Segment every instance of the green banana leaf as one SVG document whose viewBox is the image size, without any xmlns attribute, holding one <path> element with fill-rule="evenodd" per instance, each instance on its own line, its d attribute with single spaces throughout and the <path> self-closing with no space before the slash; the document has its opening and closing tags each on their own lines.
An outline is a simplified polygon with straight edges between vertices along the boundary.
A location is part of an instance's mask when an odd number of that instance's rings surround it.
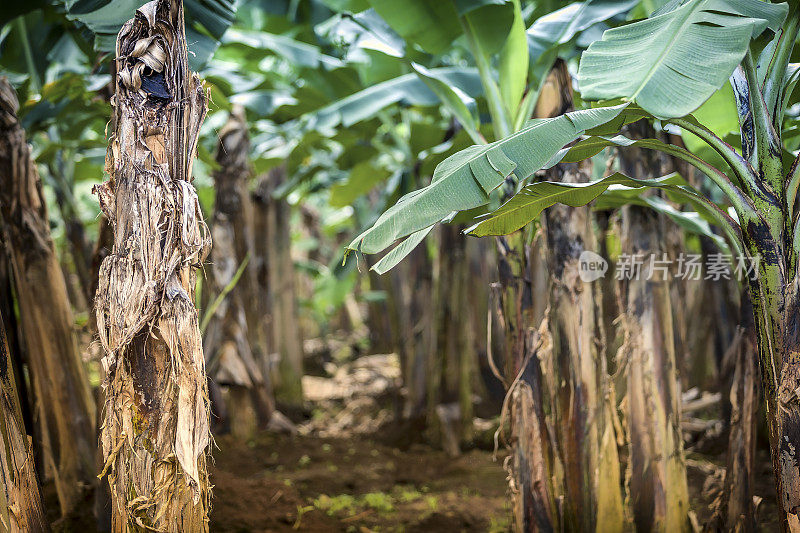
<svg viewBox="0 0 800 533">
<path fill-rule="evenodd" d="M 342 125 L 348 127 L 363 120 L 373 117 L 376 113 L 392 104 L 402 101 L 414 105 L 438 105 L 441 100 L 416 72 L 403 75 L 374 85 L 335 102 L 307 115 L 308 128 L 330 129 Z M 464 105 L 472 105 L 474 98 L 482 93 L 480 78 L 476 69 L 468 67 L 442 67 L 425 71 L 427 76 L 435 79 L 439 82 L 458 89 L 464 100 Z"/>
<path fill-rule="evenodd" d="M 525 128 L 506 138 L 491 144 L 473 146 L 448 158 L 437 166 L 430 185 L 405 196 L 378 218 L 374 225 L 351 242 L 348 248 L 366 253 L 376 253 L 387 248 L 397 240 L 434 225 L 455 211 L 472 209 L 488 203 L 490 193 L 503 184 L 512 173 L 520 180 L 525 180 L 542 167 L 565 145 L 575 140 L 587 130 L 609 122 L 619 115 L 628 105 L 624 104 L 616 106 L 576 111 L 555 118 L 531 121 Z"/>
<path fill-rule="evenodd" d="M 684 2 L 673 0 L 646 20 L 608 30 L 583 53 L 578 74 L 581 95 L 586 100 L 604 100 L 622 97 L 631 100 L 658 118 L 680 118 L 694 111 L 725 83 L 747 52 L 751 39 L 757 37 L 767 29 L 778 30 L 788 11 L 787 4 L 772 4 L 756 0 L 691 0 Z"/>
<path fill-rule="evenodd" d="M 608 195 L 606 202 L 602 204 L 604 208 L 618 207 L 627 203 L 637 203 L 650 206 L 650 199 L 641 198 L 641 193 L 649 189 L 662 189 L 679 203 L 690 204 L 700 216 L 723 229 L 734 247 L 738 251 L 742 250 L 741 241 L 738 235 L 738 225 L 695 190 L 687 186 L 678 173 L 652 179 L 635 179 L 620 173 L 615 173 L 607 177 L 590 183 L 560 183 L 544 181 L 529 184 L 495 211 L 480 218 L 478 222 L 466 229 L 465 233 L 476 236 L 502 235 L 512 233 L 538 218 L 544 210 L 556 204 L 562 204 L 574 207 L 584 206 L 604 195 Z M 666 213 L 675 218 L 679 217 L 678 212 Z M 664 206 L 659 204 L 658 209 L 665 212 Z M 696 225 L 692 228 L 696 230 L 702 229 Z"/>
<path fill-rule="evenodd" d="M 584 206 L 597 198 L 613 185 L 624 185 L 630 189 L 641 190 L 648 188 L 657 188 L 674 187 L 683 181 L 675 174 L 659 178 L 641 180 L 632 178 L 620 173 L 615 173 L 607 177 L 590 183 L 564 183 L 544 181 L 532 183 L 527 185 L 495 211 L 487 215 L 464 231 L 473 236 L 505 235 L 518 230 L 537 218 L 547 208 L 557 204 L 562 204 L 574 207 Z"/>
</svg>

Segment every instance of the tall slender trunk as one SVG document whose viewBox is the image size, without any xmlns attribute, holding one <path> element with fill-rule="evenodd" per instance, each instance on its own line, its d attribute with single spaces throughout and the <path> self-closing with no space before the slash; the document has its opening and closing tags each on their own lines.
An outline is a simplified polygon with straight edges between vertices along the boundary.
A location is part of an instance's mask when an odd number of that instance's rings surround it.
<svg viewBox="0 0 800 533">
<path fill-rule="evenodd" d="M 639 206 L 626 206 L 622 213 L 622 250 L 634 270 L 628 269 L 620 284 L 620 308 L 624 311 L 623 320 L 624 342 L 618 356 L 620 368 L 624 368 L 627 391 L 623 409 L 628 429 L 629 451 L 627 478 L 631 508 L 637 529 L 651 531 L 684 531 L 689 529 L 688 513 L 689 507 L 687 479 L 680 422 L 680 384 L 677 367 L 669 282 L 665 274 L 655 268 L 653 259 L 661 261 L 666 253 L 664 217 Z M 628 175 L 642 178 L 662 175 L 662 164 L 655 153 L 634 149 L 620 154 L 621 170 Z M 646 138 L 651 129 L 638 130 L 638 124 L 631 127 L 632 135 Z"/>
<path fill-rule="evenodd" d="M 470 268 L 466 254 L 466 242 L 458 226 L 446 225 L 440 228 L 440 246 L 435 283 L 435 330 L 437 334 L 435 350 L 430 350 L 427 377 L 427 402 L 428 424 L 434 433 L 434 440 L 440 439 L 446 450 L 453 456 L 459 453 L 461 443 L 470 441 L 472 437 L 473 407 L 472 402 L 472 378 L 475 366 L 474 342 L 471 337 L 472 330 L 468 309 L 469 276 Z"/>
<path fill-rule="evenodd" d="M 546 256 L 551 275 L 550 308 L 548 319 L 551 346 L 548 358 L 544 358 L 543 364 L 547 369 L 547 387 L 551 395 L 551 413 L 563 468 L 564 520 L 562 526 L 574 531 L 623 531 L 624 518 L 617 441 L 614 425 L 615 397 L 607 369 L 602 330 L 602 294 L 598 283 L 585 283 L 579 276 L 579 260 L 583 250 L 596 250 L 590 207 L 574 208 L 555 206 L 545 213 Z M 575 183 L 590 181 L 590 173 L 576 165 L 563 164 L 551 170 L 548 180 Z"/>
<path fill-rule="evenodd" d="M 472 343 L 471 348 L 476 355 L 471 363 L 474 367 L 472 381 L 473 393 L 479 398 L 474 413 L 480 417 L 492 416 L 500 411 L 504 394 L 502 382 L 494 373 L 495 361 L 489 361 L 490 354 L 494 358 L 496 354 L 502 353 L 502 347 L 498 341 L 502 341 L 502 335 L 488 329 L 498 330 L 499 323 L 494 316 L 495 311 L 490 301 L 492 292 L 491 282 L 496 275 L 497 269 L 493 247 L 494 243 L 489 239 L 466 239 L 466 256 L 469 267 L 466 293 L 468 297 L 467 311 L 470 330 L 469 337 Z"/>
<path fill-rule="evenodd" d="M 689 506 L 685 464 L 680 426 L 680 390 L 677 372 L 668 284 L 657 272 L 651 273 L 649 264 L 645 262 L 637 279 L 630 280 L 621 288 L 622 308 L 625 312 L 623 325 L 625 338 L 619 357 L 619 365 L 626 368 L 627 391 L 624 406 L 630 448 L 627 477 L 635 525 L 641 530 L 664 531 L 687 530 Z M 623 252 L 647 257 L 652 253 L 660 256 L 662 235 L 658 217 L 642 208 L 631 206 L 623 215 Z"/>
<path fill-rule="evenodd" d="M 0 315 L 0 532 L 44 532 L 50 529 L 44 515 L 38 478 L 35 471 L 35 463 L 31 443 L 24 425 L 14 369 L 2 319 Z"/>
<path fill-rule="evenodd" d="M 72 312 L 68 299 L 64 277 L 54 251 L 40 180 L 25 140 L 25 134 L 16 116 L 18 105 L 13 89 L 5 78 L 0 78 L 0 206 L 4 220 L 11 257 L 24 341 L 27 350 L 37 409 L 34 415 L 40 424 L 45 448 L 45 460 L 54 473 L 62 513 L 68 513 L 80 498 L 82 491 L 94 478 L 93 452 L 94 448 L 94 405 L 74 334 Z"/>
<path fill-rule="evenodd" d="M 381 299 L 373 298 L 369 300 L 366 320 L 370 342 L 370 349 L 372 353 L 390 353 L 393 349 L 393 319 L 390 314 L 396 311 L 391 308 L 389 293 L 391 289 L 390 278 L 381 276 L 371 269 L 376 261 L 371 256 L 365 255 L 364 258 L 367 262 L 369 290 L 374 295 L 381 291 L 385 296 Z"/>
<path fill-rule="evenodd" d="M 410 255 L 408 261 L 409 271 L 406 276 L 397 275 L 393 278 L 396 294 L 400 294 L 400 327 L 398 334 L 405 348 L 405 357 L 400 359 L 403 369 L 404 388 L 406 393 L 403 417 L 410 421 L 419 420 L 424 417 L 428 423 L 435 414 L 427 412 L 426 407 L 427 392 L 426 377 L 432 370 L 430 365 L 435 364 L 431 355 L 435 347 L 433 305 L 433 287 L 432 264 L 427 248 L 419 245 Z"/>
<path fill-rule="evenodd" d="M 624 517 L 614 411 L 614 395 L 607 369 L 604 349 L 600 284 L 583 282 L 579 274 L 581 253 L 596 247 L 591 209 L 557 206 L 548 210 L 543 217 L 544 260 L 549 274 L 548 311 L 538 333 L 532 329 L 533 299 L 540 295 L 532 292 L 533 272 L 541 266 L 531 247 L 525 256 L 513 250 L 525 250 L 525 232 L 510 236 L 518 242 L 516 246 L 501 246 L 500 269 L 507 342 L 510 346 L 512 363 L 505 376 L 517 376 L 510 388 L 513 453 L 511 478 L 517 529 L 521 531 L 623 531 Z M 537 108 L 541 116 L 558 116 L 572 107 L 571 81 L 564 62 L 559 62 L 551 72 Z M 577 164 L 561 164 L 548 171 L 549 181 L 586 182 L 591 174 Z"/>
<path fill-rule="evenodd" d="M 107 169 L 112 179 L 96 189 L 102 209 L 114 228 L 114 251 L 102 261 L 96 300 L 97 326 L 104 353 L 105 418 L 101 438 L 112 499 L 114 530 L 207 531 L 210 488 L 206 466 L 209 431 L 206 379 L 197 314 L 193 301 L 197 266 L 204 260 L 211 243 L 190 177 L 199 128 L 206 111 L 206 98 L 200 80 L 189 71 L 181 0 L 157 0 L 141 6 L 120 31 L 117 41 L 117 86 L 113 101 L 116 121 L 107 156 Z"/>
<path fill-rule="evenodd" d="M 260 265 L 259 280 L 261 290 L 266 289 L 265 308 L 262 315 L 269 320 L 267 327 L 270 350 L 279 355 L 278 368 L 279 378 L 274 383 L 276 399 L 285 404 L 287 408 L 296 411 L 302 408 L 303 398 L 302 379 L 303 371 L 303 345 L 298 320 L 293 261 L 291 255 L 290 206 L 285 199 L 274 197 L 274 193 L 286 178 L 286 169 L 278 166 L 261 178 L 255 196 L 255 232 L 259 237 L 255 244 L 256 256 Z"/>
<path fill-rule="evenodd" d="M 211 253 L 210 288 L 217 296 L 228 288 L 228 292 L 219 303 L 205 333 L 204 346 L 209 374 L 213 375 L 218 383 L 228 385 L 232 390 L 230 401 L 241 400 L 245 404 L 228 406 L 229 417 L 244 420 L 255 408 L 260 425 L 265 426 L 270 420 L 274 407 L 268 383 L 269 376 L 264 376 L 251 349 L 251 338 L 258 338 L 249 334 L 250 323 L 256 329 L 256 317 L 252 316 L 247 320 L 245 302 L 257 300 L 254 280 L 248 267 L 253 245 L 250 225 L 252 221 L 252 208 L 246 180 L 249 176 L 249 142 L 243 108 L 236 108 L 220 133 L 220 143 L 217 158 L 220 168 L 214 174 L 216 189 L 215 209 L 212 229 L 215 246 Z M 232 420 L 232 427 L 244 429 L 238 436 L 245 438 L 251 437 L 255 425 L 245 421 L 241 424 Z M 237 281 L 233 281 L 237 271 L 243 264 L 245 268 Z"/>
</svg>

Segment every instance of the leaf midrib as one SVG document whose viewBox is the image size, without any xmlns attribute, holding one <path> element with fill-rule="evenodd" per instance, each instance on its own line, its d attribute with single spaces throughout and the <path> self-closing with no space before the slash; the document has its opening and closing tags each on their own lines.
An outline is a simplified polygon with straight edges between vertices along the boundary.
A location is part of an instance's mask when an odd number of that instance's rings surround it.
<svg viewBox="0 0 800 533">
<path fill-rule="evenodd" d="M 674 25 L 675 22 L 680 20 L 679 30 L 666 48 L 662 52 L 635 93 L 632 95 L 631 99 L 635 100 L 650 81 L 661 64 L 667 55 L 678 41 L 678 37 L 685 32 L 684 24 L 696 11 L 700 6 L 705 4 L 708 0 L 699 0 L 694 7 L 687 8 L 687 15 L 681 19 L 675 17 L 669 25 Z M 656 19 L 663 17 L 668 17 L 676 12 L 668 12 L 658 16 Z M 688 4 L 675 11 L 686 8 L 690 5 Z"/>
</svg>

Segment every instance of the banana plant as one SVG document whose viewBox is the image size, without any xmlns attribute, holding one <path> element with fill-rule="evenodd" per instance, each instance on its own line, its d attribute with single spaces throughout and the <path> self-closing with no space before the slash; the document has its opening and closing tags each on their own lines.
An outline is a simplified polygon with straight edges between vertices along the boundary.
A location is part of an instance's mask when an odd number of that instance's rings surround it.
<svg viewBox="0 0 800 533">
<path fill-rule="evenodd" d="M 699 169 L 719 189 L 733 209 L 729 212 L 688 186 L 679 186 L 680 192 L 723 230 L 732 248 L 759 261 L 758 278 L 749 280 L 747 289 L 752 300 L 771 448 L 783 531 L 800 531 L 800 460 L 796 451 L 800 446 L 800 404 L 796 392 L 800 383 L 800 340 L 796 324 L 800 303 L 797 263 L 800 237 L 796 200 L 800 181 L 800 159 L 786 149 L 791 146 L 784 121 L 797 78 L 797 67 L 789 63 L 800 25 L 799 8 L 753 0 L 672 0 L 642 21 L 608 30 L 582 54 L 578 74 L 579 90 L 584 101 L 598 102 L 594 108 L 572 112 L 553 119 L 531 121 L 521 131 L 488 145 L 471 147 L 447 159 L 437 169 L 433 184 L 402 199 L 350 245 L 351 249 L 373 253 L 391 245 L 395 239 L 417 235 L 455 212 L 488 204 L 489 194 L 513 175 L 522 185 L 516 194 L 497 210 L 477 220 L 467 232 L 486 235 L 503 234 L 525 225 L 555 203 L 583 205 L 604 194 L 609 178 L 576 187 L 531 181 L 535 172 L 561 161 L 592 156 L 599 145 L 616 144 L 622 149 L 631 144 L 666 153 Z M 691 114 L 730 80 L 738 104 L 740 149 L 732 147 Z M 714 165 L 684 148 L 656 140 L 629 140 L 618 135 L 623 125 L 641 119 L 661 122 L 696 136 L 718 155 L 723 164 Z"/>
<path fill-rule="evenodd" d="M 569 212 L 550 218 L 540 247 L 545 246 L 546 265 L 527 252 L 530 233 L 523 231 L 497 241 L 500 281 L 492 291 L 499 323 L 504 325 L 499 358 L 503 361 L 512 448 L 510 459 L 514 513 L 518 529 L 586 529 L 596 523 L 609 531 L 623 528 L 624 516 L 618 458 L 612 424 L 613 403 L 607 403 L 609 380 L 605 365 L 585 363 L 599 360 L 590 341 L 595 329 L 592 311 L 575 312 L 581 304 L 593 306 L 591 291 L 583 291 L 567 282 L 578 274 L 564 269 L 563 256 L 593 241 L 588 209 L 576 216 Z M 519 135 L 528 116 L 552 116 L 553 111 L 572 104 L 569 76 L 559 56 L 569 57 L 586 31 L 605 21 L 613 25 L 615 17 L 623 17 L 637 3 L 592 1 L 571 4 L 535 20 L 528 28 L 520 2 L 473 2 L 469 7 L 452 1 L 453 10 L 460 20 L 461 34 L 454 48 L 475 63 L 483 90 L 483 122 L 459 104 L 459 93 L 433 73 L 434 69 L 413 65 L 417 76 L 426 83 L 477 145 L 468 150 L 478 154 L 491 147 L 486 140 Z M 502 183 L 517 181 L 509 173 L 495 186 L 472 178 L 442 163 L 433 174 L 431 185 L 416 196 L 408 195 L 376 221 L 377 226 L 394 211 L 405 213 L 390 222 L 406 239 L 374 265 L 376 272 L 385 272 L 416 248 L 433 229 L 433 224 L 404 220 L 416 211 L 408 206 L 419 200 L 423 210 L 430 208 L 425 192 L 444 186 L 449 194 L 463 197 L 472 209 L 481 210 Z M 400 35 L 413 40 L 416 25 L 404 26 L 404 13 L 390 11 L 378 1 L 372 5 Z M 502 10 L 514 14 L 499 46 L 479 22 L 495 17 L 495 24 L 502 27 Z M 611 110 L 609 117 L 599 117 L 588 111 L 574 121 L 590 127 L 608 121 L 617 110 Z M 534 340 L 537 330 L 552 339 L 553 349 L 533 356 L 539 348 Z M 556 169 L 558 177 L 566 180 L 581 179 L 585 173 L 574 166 Z M 542 286 L 533 287 L 531 272 L 547 269 L 560 279 L 549 285 L 549 276 L 543 276 Z M 447 219 L 455 227 L 472 217 L 467 213 L 452 216 L 452 210 L 437 220 Z M 416 44 L 429 51 L 441 51 L 428 32 Z M 475 163 L 497 168 L 503 168 L 504 160 L 490 155 L 481 163 L 479 154 Z M 520 146 L 519 156 L 535 159 L 541 155 Z M 546 377 L 557 373 L 565 378 L 559 387 Z M 545 425 L 551 438 L 546 442 L 536 437 Z M 418 230 L 407 234 L 402 226 L 408 221 Z M 560 148 L 568 139 L 550 141 Z M 561 499 L 568 503 L 558 510 L 555 502 Z M 453 178 L 461 184 L 454 188 L 447 184 Z M 574 126 L 563 120 L 566 132 Z M 566 405 L 579 406 L 571 412 Z"/>
</svg>

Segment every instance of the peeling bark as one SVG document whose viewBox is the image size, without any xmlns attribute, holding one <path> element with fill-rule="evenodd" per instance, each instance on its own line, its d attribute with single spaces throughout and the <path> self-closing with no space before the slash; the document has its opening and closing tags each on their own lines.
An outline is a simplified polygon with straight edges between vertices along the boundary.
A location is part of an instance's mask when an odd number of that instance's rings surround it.
<svg viewBox="0 0 800 533">
<path fill-rule="evenodd" d="M 603 339 L 602 301 L 599 283 L 584 283 L 579 276 L 579 259 L 582 252 L 596 248 L 591 209 L 554 206 L 543 215 L 542 247 L 527 247 L 524 231 L 499 239 L 500 292 L 499 298 L 507 345 L 505 377 L 516 376 L 509 389 L 512 447 L 510 478 L 517 531 L 623 531 L 624 517 L 615 421 L 615 396 L 607 370 Z M 559 62 L 551 72 L 536 109 L 543 117 L 559 115 L 572 107 L 571 81 L 564 62 Z M 560 164 L 547 172 L 549 181 L 586 182 L 590 178 L 585 169 L 576 164 Z M 546 270 L 548 286 L 534 289 L 534 284 Z M 546 294 L 547 309 L 533 303 Z M 544 318 L 537 332 L 533 325 L 538 318 Z"/>
<path fill-rule="evenodd" d="M 557 503 L 557 494 L 553 484 L 559 467 L 549 425 L 545 415 L 544 402 L 546 395 L 542 381 L 542 371 L 538 353 L 541 344 L 540 335 L 535 326 L 539 317 L 534 316 L 533 295 L 526 245 L 527 240 L 524 229 L 510 235 L 496 239 L 499 280 L 492 288 L 496 314 L 503 331 L 503 352 L 498 359 L 502 360 L 504 384 L 508 391 L 504 411 L 509 417 L 511 454 L 506 460 L 514 520 L 515 531 L 524 532 L 532 531 L 547 532 L 559 530 L 560 513 Z"/>
<path fill-rule="evenodd" d="M 0 532 L 44 532 L 50 530 L 44 515 L 38 478 L 35 471 L 35 462 L 30 439 L 27 435 L 23 421 L 15 375 L 7 341 L 2 316 L 0 316 Z"/>
<path fill-rule="evenodd" d="M 104 259 L 110 254 L 113 248 L 114 240 L 114 231 L 106 216 L 102 214 L 98 224 L 98 235 L 92 255 L 91 268 L 90 301 L 93 301 L 96 294 L 99 281 L 100 268 Z M 94 323 L 94 316 L 91 321 Z"/>
<path fill-rule="evenodd" d="M 10 251 L 24 341 L 27 350 L 36 404 L 34 416 L 40 423 L 45 451 L 45 467 L 53 471 L 62 514 L 68 513 L 80 498 L 83 490 L 94 479 L 94 405 L 73 330 L 73 319 L 64 278 L 54 250 L 40 180 L 25 140 L 25 134 L 16 116 L 18 105 L 13 89 L 5 78 L 0 78 L 0 207 L 5 224 L 7 243 Z"/>
<path fill-rule="evenodd" d="M 506 460 L 515 532 L 550 532 L 560 530 L 561 512 L 559 505 L 559 473 L 561 467 L 552 428 L 545 409 L 548 393 L 543 382 L 543 373 L 539 351 L 543 344 L 542 335 L 546 336 L 547 324 L 543 323 L 546 313 L 545 299 L 536 297 L 549 291 L 550 281 L 540 238 L 534 237 L 532 245 L 528 246 L 530 226 L 508 235 L 495 238 L 496 254 L 499 279 L 492 286 L 490 295 L 495 307 L 492 311 L 496 317 L 503 335 L 502 352 L 497 359 L 502 360 L 502 373 L 498 372 L 508 393 L 501 414 L 509 417 L 511 454 Z M 561 107 L 561 89 L 547 83 L 543 93 L 553 97 L 557 106 Z M 550 112 L 557 113 L 559 109 L 545 110 L 549 96 L 544 96 L 541 104 L 537 104 L 537 117 Z"/>
<path fill-rule="evenodd" d="M 689 505 L 682 437 L 680 429 L 680 401 L 668 287 L 665 281 L 630 280 L 622 291 L 625 339 L 619 354 L 619 365 L 626 368 L 627 392 L 624 407 L 630 449 L 627 476 L 631 507 L 637 529 L 652 531 L 672 531 L 689 530 L 688 515 Z M 623 249 L 628 253 L 651 253 L 660 250 L 660 236 L 654 214 L 632 207 L 623 220 Z M 643 270 L 642 278 L 647 277 L 646 266 Z"/>
<path fill-rule="evenodd" d="M 572 208 L 558 205 L 545 212 L 546 257 L 551 277 L 549 324 L 550 350 L 541 353 L 550 397 L 550 417 L 563 467 L 563 484 L 559 491 L 563 496 L 563 528 L 578 531 L 623 531 L 624 518 L 617 441 L 614 425 L 615 409 L 615 394 L 608 374 L 603 340 L 602 297 L 600 283 L 584 283 L 579 276 L 579 258 L 583 250 L 596 250 L 590 207 Z M 574 183 L 589 182 L 589 170 L 573 164 L 561 164 L 549 171 L 548 180 Z"/>
<path fill-rule="evenodd" d="M 638 273 L 620 282 L 620 307 L 624 312 L 622 323 L 624 342 L 618 354 L 618 366 L 625 371 L 626 395 L 623 405 L 629 444 L 629 457 L 626 477 L 630 506 L 636 528 L 642 531 L 688 531 L 690 526 L 688 517 L 689 505 L 683 442 L 680 426 L 680 382 L 678 374 L 669 283 L 662 273 L 654 270 L 649 259 L 653 254 L 659 260 L 665 252 L 664 217 L 639 206 L 625 206 L 622 213 L 622 252 L 631 257 L 645 258 Z M 622 171 L 628 175 L 643 178 L 661 175 L 661 163 L 653 153 L 638 148 L 619 153 Z M 648 131 L 633 130 L 633 136 L 645 137 Z"/>
<path fill-rule="evenodd" d="M 114 228 L 114 247 L 101 264 L 96 301 L 97 326 L 104 354 L 105 417 L 101 437 L 113 506 L 112 529 L 118 531 L 149 529 L 168 531 L 207 531 L 210 488 L 206 465 L 210 437 L 205 369 L 196 308 L 193 303 L 196 269 L 206 257 L 211 243 L 194 189 L 190 182 L 199 128 L 206 112 L 206 97 L 200 80 L 188 71 L 182 5 L 179 0 L 156 0 L 142 6 L 122 28 L 117 39 L 117 84 L 114 98 L 115 128 L 109 144 L 106 165 L 111 180 L 96 188 L 102 210 Z"/>
<path fill-rule="evenodd" d="M 249 324 L 256 326 L 257 317 L 252 316 L 247 320 L 245 302 L 257 300 L 253 277 L 248 264 L 240 277 L 218 306 L 205 334 L 204 344 L 208 373 L 213 376 L 217 383 L 243 389 L 232 394 L 231 399 L 240 403 L 238 407 L 231 406 L 227 411 L 232 418 L 249 417 L 255 408 L 261 426 L 265 427 L 271 418 L 274 407 L 268 382 L 269 376 L 264 376 L 251 349 L 252 339 L 258 336 L 249 334 Z M 216 187 L 215 209 L 212 230 L 215 246 L 211 253 L 209 288 L 216 296 L 232 284 L 237 270 L 250 258 L 253 242 L 249 224 L 252 220 L 252 208 L 247 190 L 247 179 L 249 175 L 249 143 L 243 109 L 237 109 L 219 134 L 220 142 L 217 157 L 220 168 L 214 175 Z M 231 420 L 233 428 L 249 428 L 251 423 Z"/>
<path fill-rule="evenodd" d="M 22 336 L 14 308 L 14 298 L 12 267 L 7 243 L 0 237 L 0 315 L 3 319 L 5 337 L 9 348 L 12 367 L 17 378 L 16 385 L 24 425 L 34 437 L 33 450 L 37 465 L 41 466 L 43 462 L 41 440 L 34 422 L 32 400 L 27 381 L 24 379 L 23 368 L 26 358 L 21 340 Z M 0 236 L 5 234 L 4 225 L 0 219 Z"/>
</svg>

